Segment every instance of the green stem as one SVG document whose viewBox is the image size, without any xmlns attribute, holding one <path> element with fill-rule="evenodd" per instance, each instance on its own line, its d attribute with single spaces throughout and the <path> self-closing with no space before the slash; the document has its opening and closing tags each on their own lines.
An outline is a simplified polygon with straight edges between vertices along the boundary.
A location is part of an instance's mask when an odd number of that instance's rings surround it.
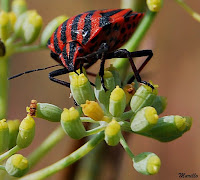
<svg viewBox="0 0 200 180">
<path fill-rule="evenodd" d="M 1 8 L 3 11 L 8 12 L 9 10 L 9 0 L 1 0 Z"/>
<path fill-rule="evenodd" d="M 87 122 L 92 123 L 99 124 L 99 122 L 92 119 L 88 117 L 80 117 L 81 121 L 83 122 Z"/>
<path fill-rule="evenodd" d="M 55 163 L 49 166 L 34 173 L 28 175 L 21 178 L 19 179 L 22 180 L 40 180 L 48 177 L 52 175 L 70 165 L 78 160 L 84 156 L 97 146 L 104 138 L 104 132 L 101 132 L 95 136 L 89 141 L 81 147 L 66 157 Z"/>
<path fill-rule="evenodd" d="M 120 141 L 120 142 L 123 147 L 130 157 L 132 160 L 134 157 L 134 155 L 130 149 L 123 136 L 121 134 Z"/>
<path fill-rule="evenodd" d="M 145 7 L 146 3 L 146 0 L 121 0 L 121 6 L 119 6 L 123 9 L 130 8 L 134 11 L 139 12 L 143 12 L 146 6 Z"/>
<path fill-rule="evenodd" d="M 5 166 L 1 165 L 0 166 L 0 170 L 5 170 Z"/>
<path fill-rule="evenodd" d="M 106 126 L 99 126 L 95 128 L 90 130 L 86 131 L 86 136 L 90 136 L 91 135 L 96 134 L 104 130 L 105 130 Z"/>
<path fill-rule="evenodd" d="M 135 51 L 141 41 L 150 27 L 157 13 L 155 12 L 148 11 L 137 28 L 133 35 L 126 45 L 122 48 L 128 49 L 130 51 Z M 121 77 L 124 77 L 125 73 L 126 74 L 129 63 L 130 62 L 126 59 L 128 58 L 122 58 L 120 59 L 116 59 L 113 64 L 119 71 L 121 75 Z"/>
<path fill-rule="evenodd" d="M 42 157 L 44 157 L 47 153 L 48 152 L 65 136 L 66 135 L 61 126 L 60 126 L 54 130 L 43 142 L 35 151 L 30 154 L 28 158 L 29 162 L 29 167 L 31 168 L 39 162 Z"/>
<path fill-rule="evenodd" d="M 124 121 L 125 120 L 130 120 L 130 119 L 134 114 L 135 113 L 131 110 L 128 111 L 123 113 L 121 117 L 120 116 L 120 120 Z"/>
<path fill-rule="evenodd" d="M 27 52 L 40 50 L 46 48 L 44 46 L 38 45 L 33 45 L 31 46 L 27 46 L 17 47 L 14 49 L 14 53 L 16 53 Z"/>
<path fill-rule="evenodd" d="M 11 156 L 20 150 L 22 149 L 20 147 L 16 145 L 16 146 L 11 149 L 3 154 L 1 155 L 0 156 L 0 162 L 7 158 Z"/>
<path fill-rule="evenodd" d="M 130 127 L 131 125 L 131 123 L 126 121 L 120 121 L 119 123 L 121 127 L 122 131 L 124 131 L 128 132 L 133 133 L 133 132 Z"/>
<path fill-rule="evenodd" d="M 200 14 L 196 13 L 198 12 L 193 11 L 193 9 L 191 8 L 185 3 L 181 0 L 176 0 L 177 3 L 181 5 L 180 6 L 188 12 L 193 18 L 199 22 L 200 22 Z"/>
<path fill-rule="evenodd" d="M 9 60 L 7 56 L 0 58 L 0 119 L 6 118 L 8 101 L 8 79 L 7 81 L 8 75 L 8 62 Z"/>
</svg>

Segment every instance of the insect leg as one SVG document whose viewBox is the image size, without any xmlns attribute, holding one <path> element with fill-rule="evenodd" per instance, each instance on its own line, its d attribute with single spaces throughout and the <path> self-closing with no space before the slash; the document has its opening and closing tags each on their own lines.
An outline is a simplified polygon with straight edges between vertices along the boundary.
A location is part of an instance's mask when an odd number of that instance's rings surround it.
<svg viewBox="0 0 200 180">
<path fill-rule="evenodd" d="M 132 52 L 130 52 L 125 49 L 121 49 L 117 50 L 107 55 L 109 59 L 110 58 L 126 58 L 126 57 L 128 58 L 132 68 L 135 75 L 135 76 L 132 77 L 129 81 L 129 82 L 134 80 L 135 77 L 137 81 L 141 83 L 145 84 L 149 86 L 153 89 L 155 88 L 149 83 L 145 81 L 142 81 L 140 76 L 139 74 L 145 66 L 149 61 L 152 58 L 153 54 L 151 50 L 144 50 Z M 134 57 L 144 57 L 142 56 L 147 56 L 146 60 L 143 62 L 141 66 L 137 69 L 133 60 L 131 59 Z"/>
<path fill-rule="evenodd" d="M 105 91 L 107 91 L 107 88 L 105 87 L 104 80 L 103 75 L 104 77 L 104 70 L 105 60 L 104 55 L 103 53 L 100 66 L 99 75 L 101 79 L 101 83 L 103 88 L 104 88 Z"/>
<path fill-rule="evenodd" d="M 108 45 L 106 43 L 102 43 L 99 49 L 96 53 L 100 55 L 101 53 L 101 62 L 100 66 L 99 75 L 101 79 L 101 83 L 103 88 L 104 88 L 105 91 L 107 91 L 106 86 L 105 88 L 104 80 L 103 75 L 104 77 L 104 71 L 105 59 L 105 55 L 108 50 Z"/>
<path fill-rule="evenodd" d="M 49 73 L 49 79 L 52 81 L 67 87 L 70 88 L 70 83 L 64 81 L 54 78 L 54 77 L 65 74 L 69 73 L 69 71 L 65 68 L 61 68 L 63 69 L 60 69 L 53 71 Z"/>
<path fill-rule="evenodd" d="M 152 50 L 143 50 L 139 51 L 131 52 L 131 56 L 134 57 L 142 57 L 147 56 L 147 57 L 143 63 L 142 63 L 138 69 L 139 74 L 140 73 L 150 60 L 152 58 L 153 54 Z M 133 82 L 135 78 L 134 74 L 128 82 L 129 83 Z"/>
</svg>

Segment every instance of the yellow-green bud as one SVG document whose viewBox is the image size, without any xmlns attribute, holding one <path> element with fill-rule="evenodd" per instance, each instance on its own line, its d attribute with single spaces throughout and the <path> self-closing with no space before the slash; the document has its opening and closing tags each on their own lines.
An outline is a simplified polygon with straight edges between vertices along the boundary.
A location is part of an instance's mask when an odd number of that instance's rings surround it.
<svg viewBox="0 0 200 180">
<path fill-rule="evenodd" d="M 27 4 L 25 0 L 13 0 L 12 3 L 12 10 L 16 15 L 17 16 L 18 16 L 25 12 L 26 10 L 27 12 Z"/>
<path fill-rule="evenodd" d="M 16 17 L 15 13 L 11 12 L 8 13 L 9 16 L 9 20 L 11 24 L 12 28 L 12 32 L 14 30 L 14 26 L 16 21 Z"/>
<path fill-rule="evenodd" d="M 115 86 L 119 85 L 117 86 L 121 87 L 121 80 L 119 72 L 113 65 L 114 64 L 110 64 L 110 67 L 106 68 L 106 72 L 107 71 L 111 72 L 114 78 L 115 84 Z"/>
<path fill-rule="evenodd" d="M 60 122 L 61 117 L 62 109 L 52 104 L 46 103 L 37 103 L 36 114 L 35 112 L 35 117 L 40 118 L 53 122 Z"/>
<path fill-rule="evenodd" d="M 64 130 L 71 138 L 75 139 L 79 139 L 83 138 L 86 134 L 86 131 L 80 119 L 80 116 L 78 110 L 77 110 L 73 107 L 69 108 L 71 109 L 66 109 L 65 107 L 61 115 L 61 124 Z"/>
<path fill-rule="evenodd" d="M 65 16 L 59 16 L 57 17 L 48 23 L 44 30 L 43 31 L 41 37 L 41 42 L 40 42 L 42 46 L 46 46 L 48 41 L 48 40 L 51 36 L 58 26 L 66 20 L 69 18 Z"/>
<path fill-rule="evenodd" d="M 29 44 L 36 40 L 40 32 L 42 25 L 42 17 L 34 10 L 29 10 L 31 11 L 27 11 L 19 16 L 15 25 L 15 32 L 16 36 L 21 37 L 27 45 L 28 44 Z"/>
<path fill-rule="evenodd" d="M 150 11 L 155 12 L 157 12 L 161 9 L 162 5 L 162 0 L 147 0 L 147 5 Z"/>
<path fill-rule="evenodd" d="M 116 86 L 116 87 L 112 92 L 110 96 L 109 111 L 114 117 L 118 117 L 121 116 L 125 109 L 126 105 L 126 100 L 125 91 L 124 93 L 123 89 L 119 88 L 119 86 Z"/>
<path fill-rule="evenodd" d="M 172 116 L 165 116 L 163 117 L 158 119 L 158 121 L 156 125 L 151 128 L 146 132 L 141 134 L 158 140 L 162 142 L 168 142 L 176 139 L 180 137 L 187 131 L 190 129 L 192 122 L 192 118 L 190 117 Z"/>
<path fill-rule="evenodd" d="M 104 117 L 104 113 L 103 111 L 97 102 L 93 101 L 86 101 L 86 104 L 83 104 L 81 105 L 83 113 L 87 116 L 91 118 L 96 121 L 102 121 Z"/>
<path fill-rule="evenodd" d="M 120 124 L 114 119 L 112 119 L 112 120 L 108 125 L 105 130 L 105 140 L 107 144 L 111 146 L 115 146 L 119 143 L 120 139 Z"/>
<path fill-rule="evenodd" d="M 0 121 L 0 153 L 2 153 L 8 149 L 9 137 L 9 130 L 8 125 L 5 119 L 1 120 Z"/>
<path fill-rule="evenodd" d="M 130 105 L 133 112 L 135 113 L 141 109 L 142 108 L 146 106 L 151 106 L 153 103 L 156 97 L 157 93 L 157 87 L 156 85 L 152 85 L 154 86 L 154 89 L 153 89 L 150 87 L 146 85 L 143 85 L 139 87 L 134 95 L 131 100 Z"/>
<path fill-rule="evenodd" d="M 95 86 L 95 95 L 101 106 L 104 110 L 108 112 L 109 110 L 109 101 L 110 95 L 113 90 L 115 87 L 115 81 L 113 75 L 110 71 L 104 71 L 104 77 L 103 75 L 105 87 L 107 88 L 107 90 L 106 92 L 102 86 L 101 81 L 101 79 L 99 75 L 96 77 Z"/>
<path fill-rule="evenodd" d="M 158 120 L 158 116 L 156 111 L 155 108 L 148 106 L 150 107 L 145 107 L 141 109 L 141 110 L 137 112 L 135 116 L 134 116 L 132 120 L 131 127 L 132 131 L 139 133 L 142 133 L 147 131 L 151 128 L 156 124 Z"/>
<path fill-rule="evenodd" d="M 26 18 L 22 28 L 23 30 L 23 36 L 25 43 L 27 43 L 28 44 L 33 42 L 34 41 L 35 41 L 39 34 L 42 26 L 42 17 L 35 11 L 29 11 L 27 15 L 29 16 Z"/>
<path fill-rule="evenodd" d="M 7 12 L 1 11 L 0 14 L 0 38 L 4 41 L 9 37 L 10 33 L 12 30 L 11 24 L 9 18 L 9 14 Z"/>
<path fill-rule="evenodd" d="M 142 153 L 134 157 L 133 161 L 133 165 L 136 171 L 137 171 L 142 174 L 147 175 L 153 175 L 158 173 L 160 168 L 161 164 L 160 158 L 155 154 L 150 152 L 146 152 Z"/>
<path fill-rule="evenodd" d="M 95 100 L 94 92 L 90 83 L 87 78 L 83 73 L 78 75 L 73 73 L 70 73 L 70 83 L 71 81 L 70 87 L 73 97 L 78 104 L 80 105 L 85 103 L 87 99 L 88 100 Z"/>
<path fill-rule="evenodd" d="M 17 138 L 17 145 L 21 148 L 25 148 L 29 146 L 31 144 L 35 134 L 35 122 L 33 118 L 29 115 L 27 115 L 27 117 L 23 119 L 19 127 L 19 132 Z"/>
<path fill-rule="evenodd" d="M 10 120 L 6 123 L 8 123 L 9 131 L 9 143 L 8 148 L 10 149 L 16 145 L 16 141 L 19 130 L 20 121 L 18 120 Z"/>
<path fill-rule="evenodd" d="M 8 174 L 15 177 L 20 177 L 24 175 L 28 172 L 29 168 L 29 164 L 27 159 L 20 154 L 14 154 L 16 155 L 12 155 L 6 162 L 5 168 Z"/>
</svg>

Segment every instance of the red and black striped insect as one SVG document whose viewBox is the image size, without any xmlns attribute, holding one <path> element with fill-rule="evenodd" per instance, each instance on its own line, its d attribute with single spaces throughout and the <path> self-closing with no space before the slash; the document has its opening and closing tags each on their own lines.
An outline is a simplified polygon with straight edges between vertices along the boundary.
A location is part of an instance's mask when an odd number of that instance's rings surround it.
<svg viewBox="0 0 200 180">
<path fill-rule="evenodd" d="M 119 49 L 124 43 L 128 41 L 131 36 L 134 32 L 138 24 L 144 15 L 144 13 L 138 13 L 134 12 L 130 9 L 110 9 L 106 10 L 95 10 L 86 12 L 72 17 L 67 20 L 58 27 L 52 35 L 49 40 L 47 45 L 51 52 L 51 57 L 64 67 L 49 73 L 49 79 L 57 83 L 61 84 L 65 86 L 70 87 L 70 83 L 60 80 L 54 77 L 74 71 L 76 71 L 79 67 L 82 70 L 83 65 L 87 69 L 95 63 L 99 59 L 101 59 L 101 64 L 99 72 L 101 79 L 102 84 L 105 90 L 104 82 L 103 78 L 104 72 L 104 65 L 106 59 L 117 58 L 128 58 L 134 72 L 136 80 L 139 82 L 147 84 L 153 88 L 150 84 L 145 81 L 141 80 L 139 73 L 144 67 L 151 58 L 153 54 L 151 50 L 144 50 L 140 51 L 130 52 L 125 49 Z M 147 56 L 146 60 L 145 60 L 141 66 L 137 69 L 131 57 L 141 57 L 143 56 Z M 15 76 L 23 75 L 24 73 Z M 24 72 L 29 73 L 30 71 Z"/>
</svg>

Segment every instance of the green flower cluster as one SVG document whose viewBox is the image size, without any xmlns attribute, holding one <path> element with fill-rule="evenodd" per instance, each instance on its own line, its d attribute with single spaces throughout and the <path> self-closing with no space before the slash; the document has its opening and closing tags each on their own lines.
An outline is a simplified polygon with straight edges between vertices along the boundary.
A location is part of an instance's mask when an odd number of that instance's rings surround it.
<svg viewBox="0 0 200 180">
<path fill-rule="evenodd" d="M 28 160 L 20 154 L 14 154 L 18 151 L 29 146 L 32 142 L 35 134 L 35 122 L 33 118 L 29 115 L 26 116 L 21 122 L 18 120 L 10 120 L 6 122 L 6 119 L 0 120 L 0 154 L 1 152 L 0 158 L 0 162 L 7 158 L 8 158 L 5 164 L 5 166 L 1 165 L 1 169 L 2 169 L 6 170 L 9 175 L 16 177 L 20 177 L 24 175 L 28 171 L 29 167 Z"/>
<path fill-rule="evenodd" d="M 62 127 L 68 136 L 74 139 L 80 139 L 87 136 L 104 132 L 104 141 L 110 146 L 115 146 L 120 142 L 132 159 L 134 168 L 139 172 L 147 175 L 156 174 L 159 170 L 161 163 L 159 157 L 153 153 L 147 152 L 142 153 L 136 156 L 134 156 L 123 137 L 123 131 L 135 133 L 158 140 L 162 142 L 168 142 L 176 139 L 181 136 L 190 129 L 192 122 L 191 117 L 185 117 L 174 115 L 161 117 L 157 116 L 162 113 L 166 106 L 166 98 L 158 95 L 157 85 L 153 85 L 154 89 L 144 84 L 140 85 L 138 89 L 135 88 L 134 83 L 122 85 L 118 72 L 112 65 L 104 71 L 104 80 L 107 91 L 103 89 L 99 76 L 96 77 L 95 88 L 92 87 L 85 73 L 78 74 L 74 72 L 70 73 L 71 91 L 73 98 L 79 106 L 76 108 L 72 107 L 69 109 L 64 108 L 63 112 L 59 107 L 54 105 L 45 103 L 35 103 L 34 113 L 32 112 L 32 108 L 27 108 L 28 112 L 34 114 L 35 117 L 39 117 L 54 122 L 61 122 Z M 86 129 L 84 125 L 85 122 L 97 124 L 96 128 Z"/>
<path fill-rule="evenodd" d="M 60 16 L 54 19 L 46 26 L 41 35 L 40 42 L 38 45 L 34 46 L 30 46 L 30 44 L 36 41 L 41 31 L 43 23 L 42 17 L 40 16 L 36 10 L 30 10 L 27 8 L 27 4 L 25 0 L 13 0 L 11 6 L 11 11 L 9 12 L 0 11 L 0 38 L 1 36 L 0 43 L 0 56 L 5 56 L 5 55 L 9 56 L 13 54 L 13 53 L 29 51 L 36 50 L 46 47 L 47 42 L 50 37 L 58 26 L 68 18 L 65 16 Z"/>
</svg>

